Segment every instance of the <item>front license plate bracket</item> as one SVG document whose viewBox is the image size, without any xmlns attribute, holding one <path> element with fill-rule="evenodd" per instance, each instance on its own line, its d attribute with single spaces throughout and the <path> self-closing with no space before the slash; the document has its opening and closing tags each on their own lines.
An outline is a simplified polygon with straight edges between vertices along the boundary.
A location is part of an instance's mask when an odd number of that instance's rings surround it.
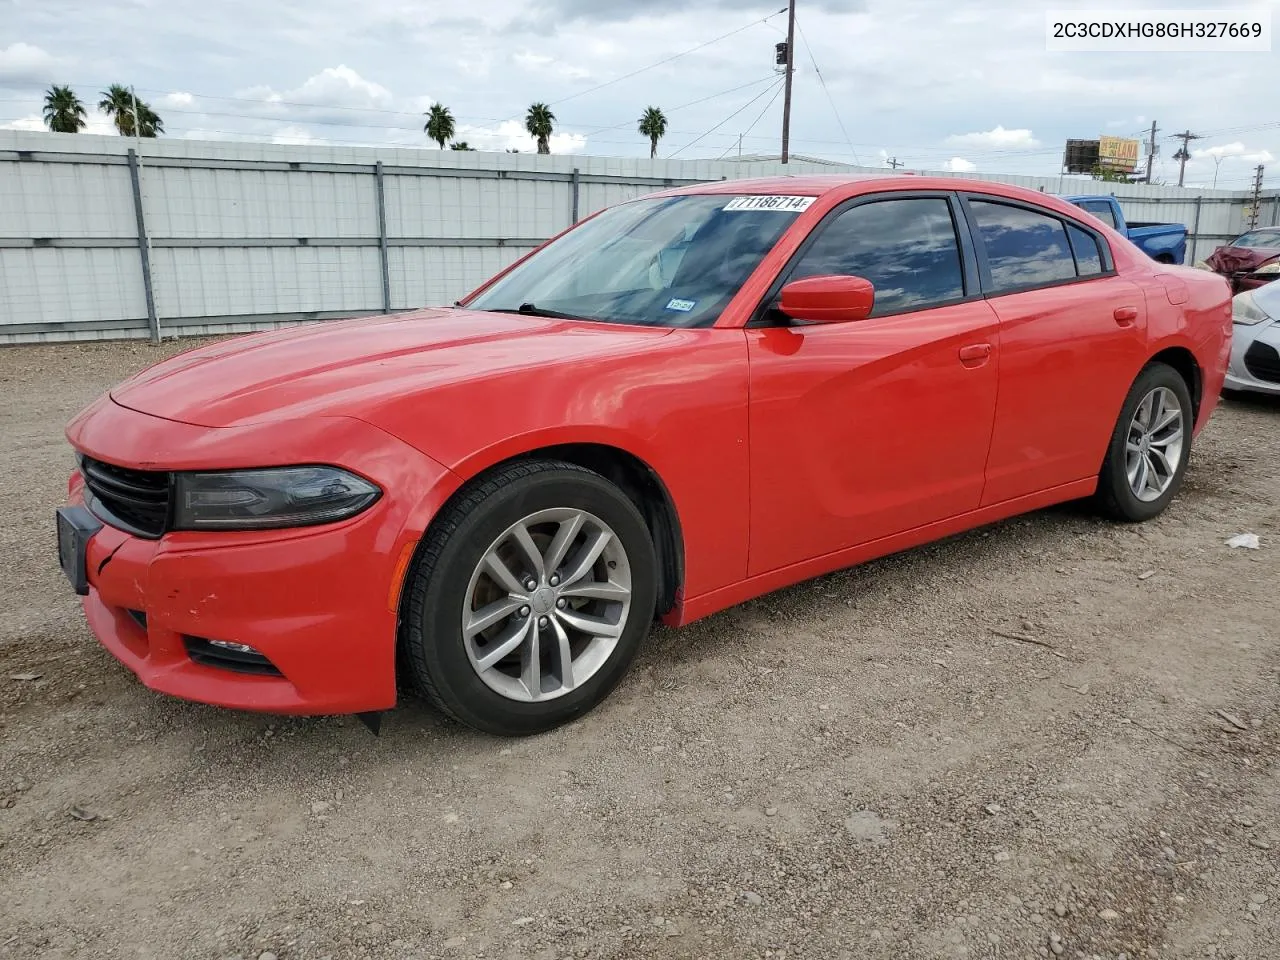
<svg viewBox="0 0 1280 960">
<path fill-rule="evenodd" d="M 86 596 L 89 591 L 87 560 L 87 548 L 90 540 L 104 525 L 83 506 L 61 507 L 56 512 L 59 563 L 77 595 Z"/>
</svg>

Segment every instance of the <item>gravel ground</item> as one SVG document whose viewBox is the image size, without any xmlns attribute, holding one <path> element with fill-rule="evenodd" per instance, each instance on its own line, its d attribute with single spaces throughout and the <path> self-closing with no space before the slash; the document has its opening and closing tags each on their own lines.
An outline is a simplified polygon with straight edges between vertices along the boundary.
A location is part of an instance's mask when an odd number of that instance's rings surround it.
<svg viewBox="0 0 1280 960">
<path fill-rule="evenodd" d="M 378 739 L 352 719 L 276 719 L 189 705 L 148 692 L 96 645 L 55 565 L 51 512 L 60 501 L 70 460 L 60 430 L 75 410 L 113 382 L 176 347 L 111 344 L 0 351 L 0 500 L 7 574 L 0 606 L 0 957 L 331 958 L 521 957 L 910 958 L 1272 958 L 1280 956 L 1280 402 L 1229 399 L 1200 439 L 1183 495 L 1161 519 L 1139 527 L 1108 526 L 1079 506 L 1046 511 L 782 591 L 678 631 L 656 629 L 632 673 L 606 704 L 581 722 L 539 738 L 503 742 L 451 725 L 414 701 L 389 714 Z M 1227 549 L 1225 540 L 1247 530 L 1261 535 L 1261 550 Z"/>
</svg>

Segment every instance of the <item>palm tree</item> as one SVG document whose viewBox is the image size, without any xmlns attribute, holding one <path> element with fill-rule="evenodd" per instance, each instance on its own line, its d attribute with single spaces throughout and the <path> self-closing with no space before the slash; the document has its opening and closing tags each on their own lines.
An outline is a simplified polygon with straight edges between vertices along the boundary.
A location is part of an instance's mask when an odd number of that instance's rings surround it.
<svg viewBox="0 0 1280 960">
<path fill-rule="evenodd" d="M 52 85 L 45 95 L 43 114 L 45 123 L 52 132 L 77 133 L 86 126 L 86 111 L 84 105 L 69 86 Z"/>
<path fill-rule="evenodd" d="M 445 149 L 445 145 L 455 134 L 455 122 L 450 110 L 441 104 L 437 103 L 432 105 L 429 111 L 425 114 L 428 118 L 423 130 L 431 141 L 436 142 L 441 150 Z"/>
<path fill-rule="evenodd" d="M 666 134 L 668 122 L 661 109 L 650 105 L 639 120 L 638 132 L 649 138 L 651 147 L 651 159 L 655 158 L 658 142 Z"/>
<path fill-rule="evenodd" d="M 137 100 L 130 89 L 118 84 L 114 84 L 101 94 L 102 98 L 98 105 L 99 109 L 111 118 L 120 136 L 137 136 L 151 138 L 163 132 L 163 122 L 150 106 L 141 100 Z"/>
<path fill-rule="evenodd" d="M 153 138 L 164 132 L 162 120 L 147 103 L 138 100 L 137 104 L 138 120 L 138 135 L 143 138 Z"/>
<path fill-rule="evenodd" d="M 454 151 L 467 151 L 474 152 L 475 148 L 470 147 L 466 141 L 455 141 L 450 144 L 450 149 Z"/>
<path fill-rule="evenodd" d="M 552 135 L 555 117 L 547 104 L 539 102 L 531 105 L 526 116 L 525 124 L 527 132 L 537 140 L 537 154 L 550 154 L 549 140 Z"/>
</svg>

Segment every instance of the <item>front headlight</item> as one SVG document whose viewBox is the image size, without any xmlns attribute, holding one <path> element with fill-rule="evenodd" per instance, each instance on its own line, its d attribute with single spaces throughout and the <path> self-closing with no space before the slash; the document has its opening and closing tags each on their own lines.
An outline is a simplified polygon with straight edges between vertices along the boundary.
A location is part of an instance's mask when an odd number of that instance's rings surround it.
<svg viewBox="0 0 1280 960">
<path fill-rule="evenodd" d="M 294 466 L 275 468 L 213 472 L 180 472 L 175 474 L 174 528 L 179 530 L 226 529 L 261 529 L 304 526 L 333 522 L 354 516 L 372 504 L 380 495 L 380 489 L 368 481 L 341 468 L 330 466 Z"/>
<path fill-rule="evenodd" d="M 1235 296 L 1232 301 L 1232 311 L 1234 323 L 1244 325 L 1254 325 L 1271 319 L 1267 313 L 1257 306 L 1252 291 L 1245 291 Z"/>
<path fill-rule="evenodd" d="M 1280 260 L 1274 260 L 1255 269 L 1253 273 L 1258 276 L 1280 276 Z"/>
</svg>

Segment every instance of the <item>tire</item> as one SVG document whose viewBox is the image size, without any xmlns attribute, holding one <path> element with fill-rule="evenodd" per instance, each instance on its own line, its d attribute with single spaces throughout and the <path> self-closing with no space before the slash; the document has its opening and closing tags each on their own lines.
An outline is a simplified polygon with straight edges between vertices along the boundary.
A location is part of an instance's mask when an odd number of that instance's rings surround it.
<svg viewBox="0 0 1280 960">
<path fill-rule="evenodd" d="M 1142 522 L 1161 514 L 1177 494 L 1184 480 L 1192 446 L 1193 406 L 1187 383 L 1176 370 L 1162 362 L 1151 362 L 1143 369 L 1131 387 L 1116 423 L 1098 479 L 1097 500 L 1103 512 L 1112 519 L 1123 522 Z M 1136 437 L 1134 455 L 1141 458 L 1148 449 L 1173 453 L 1170 443 L 1161 447 L 1159 441 L 1171 435 L 1174 425 L 1147 437 L 1148 447 L 1141 447 L 1142 424 L 1134 422 L 1139 409 L 1153 394 L 1161 396 L 1167 401 L 1171 394 L 1181 411 L 1176 424 L 1181 430 L 1176 456 L 1152 456 L 1148 461 L 1148 474 L 1138 473 L 1138 481 L 1145 475 L 1150 478 L 1140 497 L 1130 477 L 1130 437 Z M 1167 463 L 1173 470 L 1166 484 L 1163 471 L 1152 467 L 1152 463 Z M 1164 487 L 1157 496 L 1156 487 Z M 1166 408 L 1165 417 L 1172 412 Z"/>
<path fill-rule="evenodd" d="M 435 707 L 464 724 L 500 736 L 524 736 L 546 731 L 582 715 L 604 699 L 627 671 L 651 625 L 655 611 L 657 576 L 655 550 L 643 517 L 629 497 L 601 475 L 568 462 L 539 460 L 513 463 L 475 481 L 442 512 L 423 541 L 408 576 L 401 607 L 400 641 L 402 658 L 412 683 Z M 522 604 L 473 637 L 463 631 L 486 619 L 478 614 L 514 603 Z M 522 527 L 542 558 L 556 565 L 539 573 L 513 530 Z M 584 519 L 559 561 L 554 561 L 556 540 L 575 514 Z M 530 630 L 518 647 L 488 668 L 483 666 L 486 655 L 496 656 L 523 629 Z M 597 560 L 590 560 L 590 544 L 605 530 L 611 534 Z M 540 587 L 517 594 L 499 585 L 501 579 L 514 588 L 535 575 Z M 486 564 L 491 553 L 514 579 L 496 576 Z M 570 582 L 573 566 L 590 562 L 588 573 Z M 629 581 L 629 600 L 614 599 L 623 581 Z M 582 589 L 611 592 L 593 599 L 575 595 Z M 579 632 L 566 621 L 573 618 L 591 629 Z M 565 582 L 554 588 L 556 571 L 563 571 Z M 602 638 L 595 633 L 608 630 L 617 635 Z M 566 649 L 572 667 L 562 668 Z"/>
</svg>

